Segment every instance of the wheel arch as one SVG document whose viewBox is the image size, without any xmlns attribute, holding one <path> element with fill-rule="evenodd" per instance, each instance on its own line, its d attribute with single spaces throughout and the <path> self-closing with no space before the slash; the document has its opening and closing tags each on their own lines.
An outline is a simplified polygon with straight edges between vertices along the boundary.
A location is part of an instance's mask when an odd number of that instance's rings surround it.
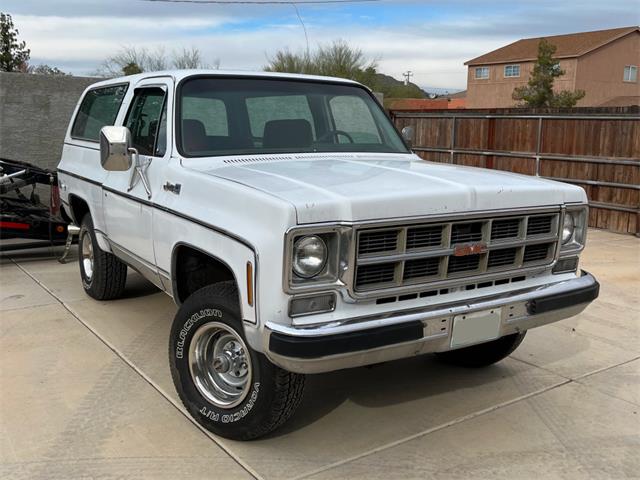
<svg viewBox="0 0 640 480">
<path fill-rule="evenodd" d="M 174 300 L 179 305 L 183 303 L 190 294 L 202 287 L 224 281 L 233 281 L 240 293 L 240 285 L 238 281 L 238 276 L 228 262 L 198 247 L 186 242 L 178 242 L 173 247 L 171 259 L 171 286 Z M 242 300 L 238 298 L 239 307 L 242 313 Z M 195 278 L 188 275 L 196 273 Z"/>
</svg>

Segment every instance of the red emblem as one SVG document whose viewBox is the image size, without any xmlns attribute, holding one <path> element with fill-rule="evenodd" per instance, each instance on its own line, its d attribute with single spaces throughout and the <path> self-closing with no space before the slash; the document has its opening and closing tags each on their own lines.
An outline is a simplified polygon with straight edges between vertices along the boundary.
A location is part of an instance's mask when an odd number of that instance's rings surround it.
<svg viewBox="0 0 640 480">
<path fill-rule="evenodd" d="M 474 243 L 472 244 L 465 244 L 459 245 L 455 247 L 453 255 L 457 257 L 479 254 L 486 253 L 488 250 L 487 245 L 483 243 Z"/>
</svg>

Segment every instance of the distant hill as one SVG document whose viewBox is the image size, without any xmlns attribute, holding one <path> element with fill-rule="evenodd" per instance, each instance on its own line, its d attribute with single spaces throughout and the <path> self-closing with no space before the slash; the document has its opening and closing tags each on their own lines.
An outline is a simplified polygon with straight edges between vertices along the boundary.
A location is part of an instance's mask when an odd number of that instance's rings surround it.
<svg viewBox="0 0 640 480">
<path fill-rule="evenodd" d="M 398 80 L 388 75 L 380 73 L 374 73 L 370 79 L 365 79 L 365 83 L 374 91 L 383 93 L 386 98 L 426 98 L 426 93 L 417 85 L 413 83 L 409 83 L 409 85 L 405 85 L 403 81 Z"/>
</svg>

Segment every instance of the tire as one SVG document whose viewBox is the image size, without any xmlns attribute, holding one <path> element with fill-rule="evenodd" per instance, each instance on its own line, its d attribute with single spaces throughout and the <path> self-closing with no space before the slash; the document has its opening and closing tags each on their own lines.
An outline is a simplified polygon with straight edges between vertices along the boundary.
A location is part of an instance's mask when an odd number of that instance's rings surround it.
<svg viewBox="0 0 640 480">
<path fill-rule="evenodd" d="M 101 250 L 98 244 L 90 214 L 86 214 L 82 220 L 79 237 L 79 260 L 80 272 L 83 288 L 88 295 L 97 300 L 108 300 L 118 298 L 122 295 L 125 287 L 127 272 L 127 266 L 112 254 Z"/>
<path fill-rule="evenodd" d="M 238 303 L 238 292 L 233 282 L 222 282 L 199 289 L 189 297 L 178 310 L 171 329 L 169 345 L 169 360 L 173 382 L 183 404 L 194 419 L 206 429 L 220 436 L 236 440 L 251 440 L 265 435 L 283 425 L 295 411 L 302 399 L 305 375 L 288 372 L 274 365 L 262 354 L 249 347 L 244 334 Z"/>
<path fill-rule="evenodd" d="M 459 349 L 445 352 L 436 353 L 437 358 L 445 363 L 463 367 L 476 368 L 485 367 L 501 361 L 515 351 L 517 347 L 521 344 L 526 334 L 526 330 L 525 332 L 508 335 L 492 341 Z"/>
</svg>

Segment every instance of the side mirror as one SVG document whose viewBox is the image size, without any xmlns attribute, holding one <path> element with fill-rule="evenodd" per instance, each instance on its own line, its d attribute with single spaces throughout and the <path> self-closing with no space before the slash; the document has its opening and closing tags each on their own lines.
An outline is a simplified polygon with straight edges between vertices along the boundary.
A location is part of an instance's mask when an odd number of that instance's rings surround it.
<svg viewBox="0 0 640 480">
<path fill-rule="evenodd" d="M 414 141 L 415 131 L 413 126 L 404 126 L 401 132 L 402 136 L 405 141 L 405 142 L 409 148 L 412 148 Z"/>
<path fill-rule="evenodd" d="M 100 132 L 100 154 L 101 164 L 104 169 L 110 171 L 126 171 L 130 169 L 132 164 L 132 156 L 129 150 L 131 145 L 131 135 L 128 127 L 116 126 L 104 126 Z"/>
</svg>

